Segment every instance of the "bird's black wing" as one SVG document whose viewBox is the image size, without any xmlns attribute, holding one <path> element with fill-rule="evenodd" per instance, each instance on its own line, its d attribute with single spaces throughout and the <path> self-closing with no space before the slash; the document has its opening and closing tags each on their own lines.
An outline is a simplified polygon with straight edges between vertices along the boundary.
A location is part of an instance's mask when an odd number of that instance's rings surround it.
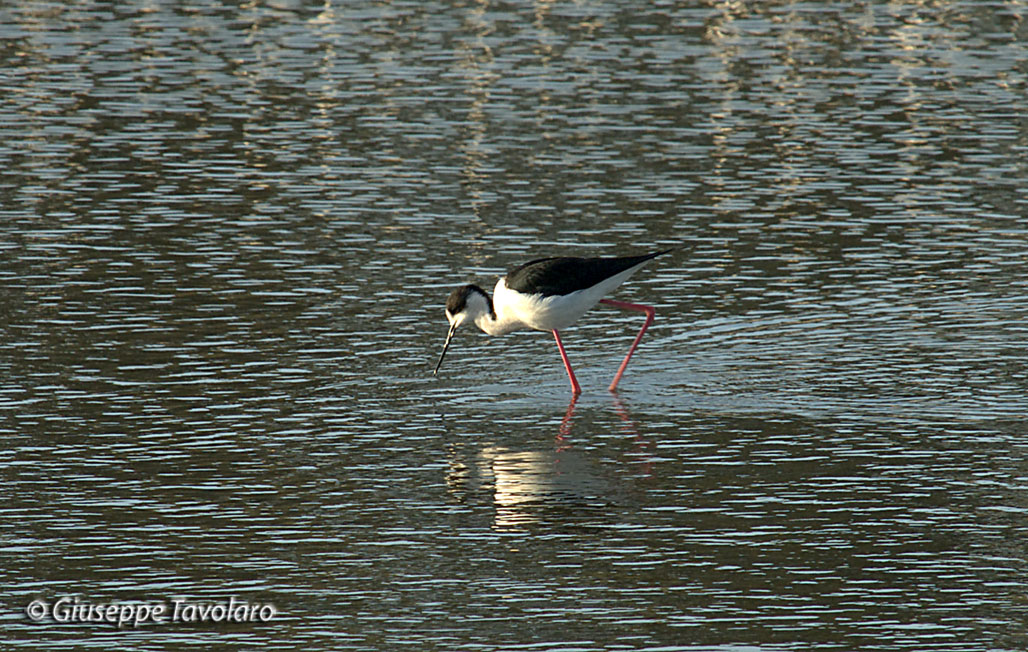
<svg viewBox="0 0 1028 652">
<path fill-rule="evenodd" d="M 595 258 L 555 257 L 533 260 L 510 271 L 506 276 L 506 285 L 511 289 L 524 294 L 540 294 L 544 296 L 563 295 L 589 288 L 606 279 L 669 251 L 664 251 L 636 256 L 608 258 L 599 257 Z"/>
</svg>

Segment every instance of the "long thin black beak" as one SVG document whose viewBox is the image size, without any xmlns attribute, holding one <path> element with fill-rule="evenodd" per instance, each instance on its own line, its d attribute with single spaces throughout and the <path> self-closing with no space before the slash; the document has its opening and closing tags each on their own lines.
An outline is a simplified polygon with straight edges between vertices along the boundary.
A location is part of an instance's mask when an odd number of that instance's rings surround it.
<svg viewBox="0 0 1028 652">
<path fill-rule="evenodd" d="M 457 327 L 457 322 L 453 322 L 450 327 L 448 334 L 445 341 L 444 347 L 433 372 L 433 375 L 436 375 L 441 365 Z"/>
</svg>

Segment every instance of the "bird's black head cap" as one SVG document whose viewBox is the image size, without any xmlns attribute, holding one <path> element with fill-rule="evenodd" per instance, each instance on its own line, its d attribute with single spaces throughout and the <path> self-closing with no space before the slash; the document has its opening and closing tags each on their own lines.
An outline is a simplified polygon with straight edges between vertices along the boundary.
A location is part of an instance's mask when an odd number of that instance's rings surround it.
<svg viewBox="0 0 1028 652">
<path fill-rule="evenodd" d="M 469 284 L 460 287 L 454 290 L 449 296 L 446 303 L 446 310 L 449 315 L 454 316 L 465 310 L 467 306 L 468 297 L 473 293 L 478 293 L 488 302 L 489 298 L 487 293 L 477 285 Z"/>
</svg>

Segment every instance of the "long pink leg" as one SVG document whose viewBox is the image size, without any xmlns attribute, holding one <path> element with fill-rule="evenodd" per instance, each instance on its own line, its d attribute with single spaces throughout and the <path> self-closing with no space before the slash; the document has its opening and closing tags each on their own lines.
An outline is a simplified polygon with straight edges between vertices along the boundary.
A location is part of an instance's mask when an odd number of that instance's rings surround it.
<svg viewBox="0 0 1028 652">
<path fill-rule="evenodd" d="M 631 347 L 620 366 L 611 384 L 608 389 L 613 393 L 624 372 L 632 355 L 640 342 L 643 335 L 655 318 L 655 309 L 651 306 L 629 303 L 606 299 L 601 299 L 600 302 L 606 304 L 619 308 L 627 310 L 633 310 L 643 312 L 647 315 L 645 322 L 631 346 Z"/>
<path fill-rule="evenodd" d="M 581 388 L 573 372 L 564 348 L 558 331 L 554 328 L 553 333 L 572 386 L 573 395 L 576 396 L 581 393 Z"/>
<path fill-rule="evenodd" d="M 570 433 L 575 406 L 579 396 L 578 394 L 573 394 L 563 419 L 561 423 L 557 437 L 557 441 L 563 441 Z M 564 450 L 565 447 L 562 447 L 558 450 Z"/>
</svg>

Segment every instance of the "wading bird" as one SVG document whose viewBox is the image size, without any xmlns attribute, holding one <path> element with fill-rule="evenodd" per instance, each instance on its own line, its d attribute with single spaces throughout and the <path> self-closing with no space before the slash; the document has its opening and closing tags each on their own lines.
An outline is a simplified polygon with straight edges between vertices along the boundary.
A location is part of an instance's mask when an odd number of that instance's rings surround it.
<svg viewBox="0 0 1028 652">
<path fill-rule="evenodd" d="M 647 317 L 609 387 L 609 391 L 614 391 L 643 335 L 654 319 L 655 309 L 651 306 L 609 300 L 602 298 L 617 288 L 653 258 L 669 250 L 636 256 L 580 258 L 576 257 L 553 257 L 534 260 L 512 270 L 497 282 L 492 299 L 480 286 L 472 284 L 462 286 L 451 293 L 446 304 L 446 316 L 450 325 L 443 349 L 433 374 L 437 373 L 457 328 L 466 321 L 473 322 L 488 335 L 502 335 L 524 328 L 553 332 L 575 396 L 582 391 L 568 360 L 559 331 L 571 325 L 598 302 L 623 309 L 644 312 Z"/>
</svg>

